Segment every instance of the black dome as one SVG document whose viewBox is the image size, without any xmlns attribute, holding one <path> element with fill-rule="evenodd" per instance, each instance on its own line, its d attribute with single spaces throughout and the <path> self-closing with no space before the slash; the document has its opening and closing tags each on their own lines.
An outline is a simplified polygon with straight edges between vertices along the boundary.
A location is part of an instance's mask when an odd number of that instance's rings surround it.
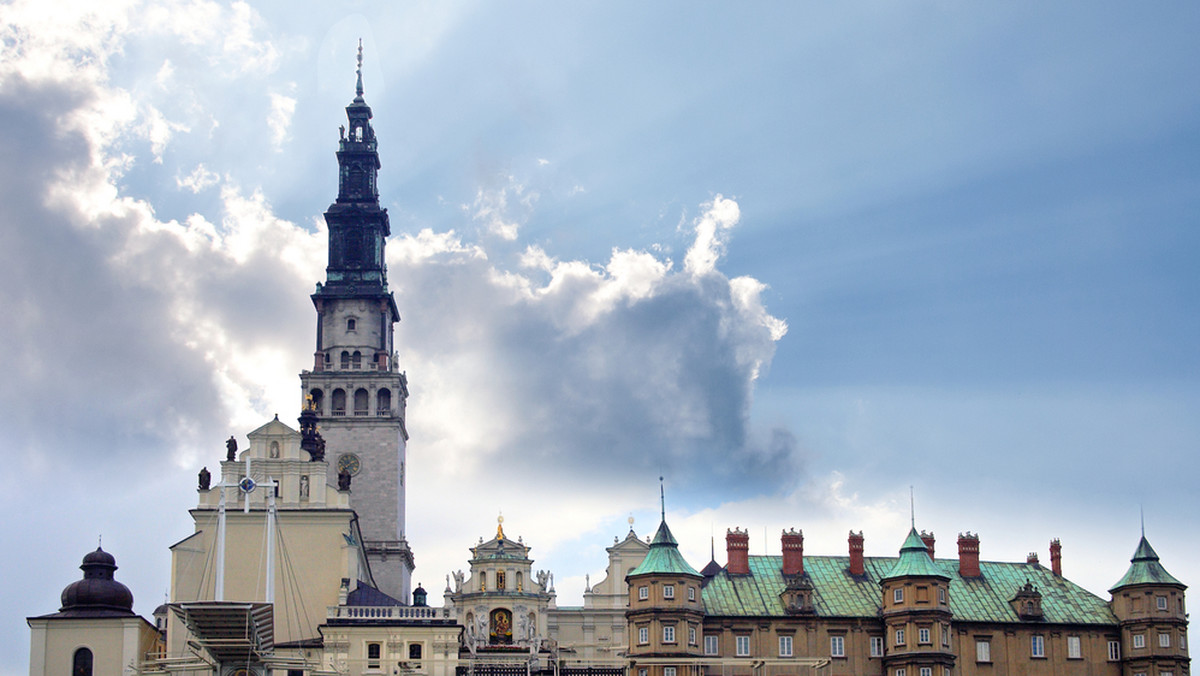
<svg viewBox="0 0 1200 676">
<path fill-rule="evenodd" d="M 132 614 L 133 598 L 129 588 L 113 579 L 116 568 L 115 557 L 99 548 L 85 556 L 80 567 L 84 572 L 83 578 L 67 586 L 63 591 L 61 597 L 62 605 L 60 612 L 71 611 L 76 614 L 84 614 L 92 612 L 103 612 L 109 614 L 113 612 Z"/>
</svg>

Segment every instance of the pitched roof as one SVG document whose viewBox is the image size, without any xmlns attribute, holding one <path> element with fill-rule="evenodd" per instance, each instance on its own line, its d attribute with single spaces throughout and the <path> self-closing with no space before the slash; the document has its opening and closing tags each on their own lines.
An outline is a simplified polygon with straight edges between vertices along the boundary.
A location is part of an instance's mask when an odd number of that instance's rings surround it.
<svg viewBox="0 0 1200 676">
<path fill-rule="evenodd" d="M 643 560 L 628 576 L 648 574 L 685 574 L 700 577 L 700 573 L 690 566 L 679 552 L 677 543 L 663 519 L 651 543 L 649 551 Z"/>
<path fill-rule="evenodd" d="M 884 579 L 915 576 L 948 578 L 929 556 L 927 545 L 913 526 L 902 546 L 896 564 Z"/>
<path fill-rule="evenodd" d="M 1015 623 L 1022 622 L 1009 602 L 1027 580 L 1043 594 L 1042 606 L 1046 623 L 1095 624 L 1117 624 L 1106 601 L 1036 563 L 980 562 L 981 578 L 964 578 L 959 575 L 957 559 L 937 559 L 930 562 L 949 583 L 950 606 L 955 621 L 972 622 Z M 880 581 L 889 576 L 899 563 L 899 557 L 864 557 L 865 575 L 855 577 L 849 573 L 849 558 L 845 556 L 805 556 L 804 568 L 814 587 L 813 601 L 817 616 L 825 617 L 878 617 L 882 599 Z M 715 616 L 783 616 L 785 612 L 780 596 L 786 585 L 782 572 L 781 556 L 749 556 L 750 575 L 732 576 L 721 570 L 701 591 L 707 615 Z"/>
<path fill-rule="evenodd" d="M 1109 591 L 1114 591 L 1127 586 L 1142 584 L 1170 584 L 1185 587 L 1181 582 L 1168 573 L 1160 563 L 1158 555 L 1143 534 L 1131 560 L 1131 565 L 1123 577 Z"/>
</svg>

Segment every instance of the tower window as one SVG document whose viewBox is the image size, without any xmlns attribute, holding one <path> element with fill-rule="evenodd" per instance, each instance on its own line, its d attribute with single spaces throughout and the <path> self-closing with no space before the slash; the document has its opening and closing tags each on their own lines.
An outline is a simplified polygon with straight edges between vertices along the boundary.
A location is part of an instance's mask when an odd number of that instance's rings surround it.
<svg viewBox="0 0 1200 676">
<path fill-rule="evenodd" d="M 346 331 L 351 332 L 356 331 L 356 319 L 352 317 L 346 320 Z"/>
<path fill-rule="evenodd" d="M 361 352 L 356 350 L 353 354 L 351 358 L 352 364 L 352 368 L 356 370 L 361 369 L 362 361 L 362 357 Z"/>
<path fill-rule="evenodd" d="M 506 587 L 506 571 L 500 570 L 496 572 L 495 580 L 496 582 L 496 590 L 504 590 Z"/>
<path fill-rule="evenodd" d="M 354 394 L 354 415 L 368 415 L 369 396 L 367 390 L 363 388 L 358 388 Z"/>
<path fill-rule="evenodd" d="M 90 649 L 84 647 L 76 650 L 73 657 L 72 676 L 92 676 L 93 672 L 93 655 Z"/>
<path fill-rule="evenodd" d="M 340 388 L 336 388 L 332 394 L 332 416 L 344 416 L 346 408 L 346 392 Z"/>
<path fill-rule="evenodd" d="M 350 366 L 350 356 L 348 351 L 342 351 L 340 358 L 340 365 L 342 370 L 348 370 Z"/>
<path fill-rule="evenodd" d="M 315 388 L 310 391 L 311 400 L 314 411 L 319 415 L 324 415 L 323 389 Z"/>
<path fill-rule="evenodd" d="M 663 597 L 666 599 L 674 599 L 675 596 L 674 591 L 674 585 L 664 585 L 663 592 Z"/>
<path fill-rule="evenodd" d="M 382 388 L 377 391 L 376 398 L 376 416 L 387 416 L 391 415 L 391 397 L 390 390 L 386 388 Z"/>
</svg>

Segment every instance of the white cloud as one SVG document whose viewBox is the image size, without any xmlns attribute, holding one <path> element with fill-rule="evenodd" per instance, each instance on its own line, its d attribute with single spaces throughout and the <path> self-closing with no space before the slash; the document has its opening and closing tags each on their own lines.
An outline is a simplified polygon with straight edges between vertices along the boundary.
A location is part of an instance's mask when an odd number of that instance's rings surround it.
<svg viewBox="0 0 1200 676">
<path fill-rule="evenodd" d="M 272 92 L 269 96 L 270 102 L 270 111 L 267 122 L 271 132 L 273 145 L 278 150 L 288 138 L 288 132 L 293 114 L 297 103 L 295 98 Z"/>
<path fill-rule="evenodd" d="M 220 176 L 216 173 L 208 170 L 202 162 L 186 177 L 176 177 L 176 185 L 181 188 L 185 188 L 194 193 L 198 193 L 211 187 L 217 185 L 220 181 Z"/>
<path fill-rule="evenodd" d="M 720 256 L 724 250 L 726 232 L 736 225 L 740 217 L 740 210 L 736 202 L 717 194 L 712 201 L 703 205 L 704 212 L 693 222 L 695 238 L 685 257 L 684 268 L 693 275 L 704 275 L 713 271 Z"/>
<path fill-rule="evenodd" d="M 512 241 L 517 238 L 521 224 L 528 215 L 539 196 L 538 192 L 528 190 L 512 176 L 503 176 L 503 185 L 479 188 L 471 205 L 463 204 L 462 209 L 475 221 L 482 224 L 485 232 L 504 240 Z"/>
</svg>

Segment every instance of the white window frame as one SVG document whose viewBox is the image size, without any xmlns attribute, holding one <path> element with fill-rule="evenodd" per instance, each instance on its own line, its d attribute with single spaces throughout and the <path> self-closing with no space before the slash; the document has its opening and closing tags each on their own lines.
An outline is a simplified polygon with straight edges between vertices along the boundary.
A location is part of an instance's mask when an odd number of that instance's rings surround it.
<svg viewBox="0 0 1200 676">
<path fill-rule="evenodd" d="M 688 641 L 689 645 L 696 645 L 697 641 L 697 630 L 695 626 L 688 626 Z"/>
<path fill-rule="evenodd" d="M 673 625 L 664 625 L 662 637 L 664 643 L 672 644 L 676 642 L 676 627 Z"/>
<path fill-rule="evenodd" d="M 895 671 L 895 675 L 893 676 L 906 676 L 906 669 L 904 668 L 897 668 Z"/>
<path fill-rule="evenodd" d="M 1107 643 L 1107 647 L 1108 661 L 1118 661 L 1121 659 L 1120 650 L 1120 642 L 1116 640 L 1109 640 Z"/>
<path fill-rule="evenodd" d="M 1082 655 L 1081 638 L 1078 636 L 1072 636 L 1070 635 L 1066 637 L 1067 655 L 1067 659 L 1082 659 Z"/>
<path fill-rule="evenodd" d="M 793 637 L 789 635 L 778 636 L 779 648 L 779 657 L 793 657 Z"/>
<path fill-rule="evenodd" d="M 688 586 L 688 601 L 696 601 L 696 591 L 695 587 Z"/>
<path fill-rule="evenodd" d="M 830 636 L 830 651 L 831 657 L 845 657 L 845 637 L 839 635 Z"/>
<path fill-rule="evenodd" d="M 870 636 L 870 657 L 882 657 L 884 652 L 884 638 L 881 636 Z"/>
<path fill-rule="evenodd" d="M 943 605 L 947 603 L 947 599 L 946 590 L 944 587 L 939 587 L 938 592 L 939 604 L 943 604 Z"/>
<path fill-rule="evenodd" d="M 676 667 L 668 666 L 663 668 L 663 676 L 676 676 Z"/>
<path fill-rule="evenodd" d="M 747 635 L 737 635 L 735 638 L 735 656 L 740 657 L 746 657 L 750 656 L 750 637 Z"/>
<path fill-rule="evenodd" d="M 894 633 L 894 646 L 905 646 L 905 630 L 902 628 L 897 628 Z"/>
<path fill-rule="evenodd" d="M 675 599 L 674 585 L 664 585 L 663 590 L 663 595 L 664 599 Z"/>
<path fill-rule="evenodd" d="M 980 663 L 991 663 L 990 648 L 990 640 L 986 639 L 976 638 L 976 661 Z"/>
<path fill-rule="evenodd" d="M 1145 634 L 1132 634 L 1132 647 L 1135 649 L 1140 649 L 1145 648 Z"/>
<path fill-rule="evenodd" d="M 1156 596 L 1156 606 L 1158 610 L 1164 611 L 1168 610 L 1168 600 L 1166 596 Z"/>
<path fill-rule="evenodd" d="M 1164 633 L 1160 632 L 1158 635 L 1159 641 L 1158 640 L 1159 647 L 1169 648 L 1171 643 L 1171 637 L 1170 633 Z"/>
<path fill-rule="evenodd" d="M 1045 651 L 1045 645 L 1044 636 L 1040 634 L 1035 634 L 1031 636 L 1030 648 L 1031 646 L 1031 657 L 1038 658 L 1043 658 L 1046 656 Z"/>
<path fill-rule="evenodd" d="M 647 600 L 649 597 L 649 590 L 648 586 L 640 586 L 638 589 L 638 600 Z"/>
<path fill-rule="evenodd" d="M 893 603 L 898 604 L 902 603 L 904 598 L 904 591 L 902 587 L 898 587 L 893 590 Z"/>
<path fill-rule="evenodd" d="M 931 631 L 929 627 L 918 627 L 918 644 L 932 644 L 931 635 Z"/>
<path fill-rule="evenodd" d="M 638 628 L 638 639 L 639 645 L 645 645 L 649 643 L 649 628 L 644 626 Z"/>
<path fill-rule="evenodd" d="M 719 636 L 712 634 L 704 635 L 704 654 L 710 656 L 715 656 L 719 654 Z"/>
<path fill-rule="evenodd" d="M 932 667 L 919 667 L 919 676 L 933 676 L 932 671 Z"/>
<path fill-rule="evenodd" d="M 366 669 L 371 670 L 377 670 L 381 669 L 383 658 L 384 660 L 384 646 L 382 642 L 376 641 L 370 641 L 365 644 L 364 655 L 366 658 Z M 378 651 L 376 657 L 370 657 L 370 652 L 372 647 L 376 647 Z"/>
</svg>

